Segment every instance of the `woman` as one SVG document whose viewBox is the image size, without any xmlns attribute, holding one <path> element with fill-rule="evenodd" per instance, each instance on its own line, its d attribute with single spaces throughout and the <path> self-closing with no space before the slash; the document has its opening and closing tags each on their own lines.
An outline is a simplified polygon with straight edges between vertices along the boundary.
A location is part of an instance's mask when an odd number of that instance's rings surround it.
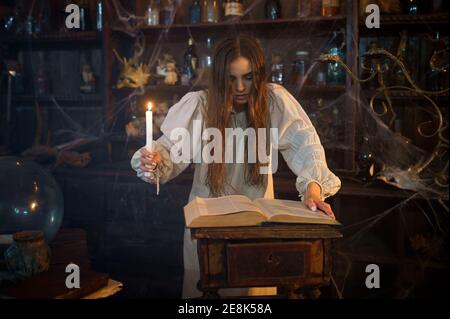
<svg viewBox="0 0 450 319">
<path fill-rule="evenodd" d="M 225 128 L 253 128 L 257 132 L 259 128 L 278 128 L 278 147 L 289 167 L 297 176 L 295 186 L 306 205 L 313 210 L 319 209 L 329 215 L 334 217 L 332 209 L 323 199 L 334 194 L 340 189 L 340 181 L 327 167 L 324 151 L 317 134 L 308 117 L 300 105 L 288 91 L 279 85 L 267 83 L 267 77 L 263 50 L 256 39 L 248 36 L 242 35 L 222 40 L 216 45 L 213 56 L 212 76 L 208 90 L 187 93 L 178 103 L 171 107 L 161 129 L 163 135 L 154 144 L 154 150 L 150 152 L 143 148 L 134 154 L 131 164 L 139 177 L 150 183 L 156 183 L 156 168 L 158 171 L 159 181 L 163 183 L 177 176 L 190 165 L 189 161 L 174 163 L 171 159 L 169 152 L 181 152 L 170 138 L 172 132 L 178 128 L 184 128 L 193 134 L 195 120 L 202 121 L 202 131 L 206 128 L 217 128 L 224 136 Z M 265 165 L 258 157 L 255 163 L 225 163 L 221 162 L 203 163 L 196 163 L 193 183 L 189 201 L 196 197 L 211 197 L 236 194 L 245 195 L 252 199 L 274 197 L 272 174 L 260 174 L 260 168 Z M 199 269 L 195 242 L 190 239 L 190 233 L 186 228 L 184 243 L 184 269 L 183 298 L 200 296 L 200 292 L 195 288 L 199 277 Z M 201 151 L 201 138 L 193 141 L 198 144 L 196 149 Z M 197 154 L 191 152 L 188 156 L 191 161 Z M 225 143 L 224 153 L 230 151 Z M 244 150 L 234 149 L 238 154 Z"/>
</svg>

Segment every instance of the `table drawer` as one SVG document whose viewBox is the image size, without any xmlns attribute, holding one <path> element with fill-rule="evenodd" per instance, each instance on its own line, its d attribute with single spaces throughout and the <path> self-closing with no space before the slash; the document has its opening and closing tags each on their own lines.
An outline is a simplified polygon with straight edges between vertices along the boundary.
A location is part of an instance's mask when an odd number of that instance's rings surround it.
<svg viewBox="0 0 450 319">
<path fill-rule="evenodd" d="M 227 254 L 228 280 L 230 285 L 242 286 L 245 285 L 254 285 L 259 286 L 264 285 L 287 284 L 291 281 L 307 277 L 310 271 L 311 250 L 312 244 L 308 242 L 263 242 L 259 243 L 231 243 L 227 245 Z"/>
</svg>

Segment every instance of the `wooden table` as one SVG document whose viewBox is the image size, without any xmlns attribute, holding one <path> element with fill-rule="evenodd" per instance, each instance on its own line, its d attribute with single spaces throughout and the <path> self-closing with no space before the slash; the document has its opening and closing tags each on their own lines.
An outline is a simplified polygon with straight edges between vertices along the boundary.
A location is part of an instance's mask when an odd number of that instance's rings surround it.
<svg viewBox="0 0 450 319">
<path fill-rule="evenodd" d="M 199 290 L 203 292 L 203 298 L 219 298 L 218 289 L 223 288 L 276 286 L 279 297 L 296 298 L 319 298 L 321 287 L 329 285 L 332 267 L 332 258 L 331 249 L 334 240 L 342 237 L 341 233 L 335 228 L 325 225 L 267 224 L 262 226 L 246 227 L 206 228 L 195 228 L 191 229 L 192 238 L 197 240 L 200 269 L 200 280 L 198 284 Z"/>
</svg>

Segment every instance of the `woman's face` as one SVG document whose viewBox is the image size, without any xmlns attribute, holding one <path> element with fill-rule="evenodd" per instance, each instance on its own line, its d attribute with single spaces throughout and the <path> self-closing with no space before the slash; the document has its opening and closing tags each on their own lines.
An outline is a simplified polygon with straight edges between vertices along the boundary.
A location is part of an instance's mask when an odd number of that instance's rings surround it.
<svg viewBox="0 0 450 319">
<path fill-rule="evenodd" d="M 247 58 L 239 57 L 232 61 L 229 66 L 229 74 L 232 87 L 232 92 L 233 100 L 235 104 L 246 104 L 250 95 L 253 82 L 252 67 L 250 62 Z"/>
</svg>

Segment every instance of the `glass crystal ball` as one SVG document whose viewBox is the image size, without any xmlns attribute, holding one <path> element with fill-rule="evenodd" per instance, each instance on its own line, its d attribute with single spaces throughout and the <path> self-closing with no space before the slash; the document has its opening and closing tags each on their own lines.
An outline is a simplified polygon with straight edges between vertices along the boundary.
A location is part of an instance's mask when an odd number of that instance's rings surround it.
<svg viewBox="0 0 450 319">
<path fill-rule="evenodd" d="M 34 231 L 39 230 L 43 232 L 45 240 L 48 244 L 54 238 L 61 225 L 64 211 L 63 202 L 63 195 L 55 179 L 38 164 L 30 160 L 14 157 L 0 157 L 0 235 L 11 235 L 20 231 Z"/>
</svg>

